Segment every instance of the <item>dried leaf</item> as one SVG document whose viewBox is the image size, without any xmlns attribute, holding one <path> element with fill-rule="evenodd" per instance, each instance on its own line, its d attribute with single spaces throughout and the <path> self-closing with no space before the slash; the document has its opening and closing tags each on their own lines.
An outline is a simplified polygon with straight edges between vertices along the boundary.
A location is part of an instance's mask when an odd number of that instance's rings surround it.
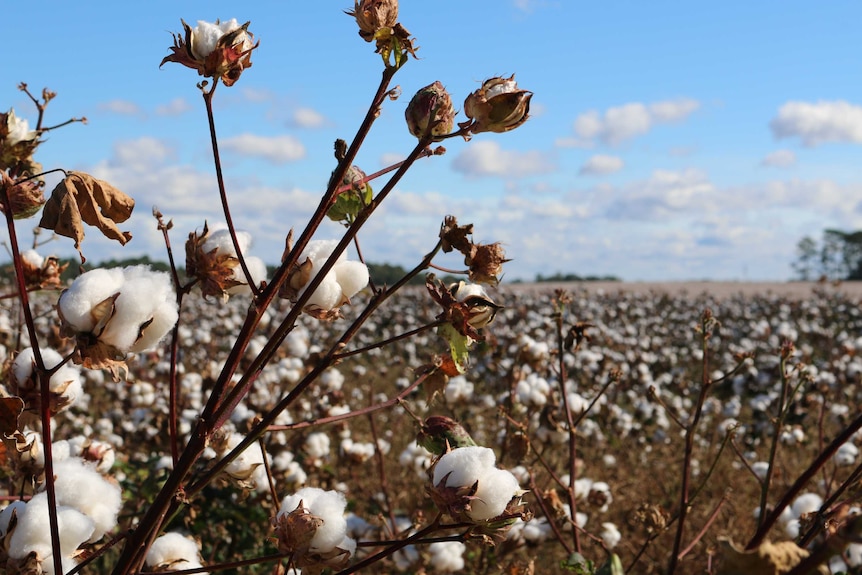
<svg viewBox="0 0 862 575">
<path fill-rule="evenodd" d="M 4 397 L 0 399 L 0 431 L 4 435 L 10 435 L 16 431 L 18 427 L 18 417 L 22 414 L 25 405 L 23 400 L 19 397 Z"/>
<path fill-rule="evenodd" d="M 721 539 L 723 562 L 719 575 L 780 575 L 790 571 L 809 555 L 808 551 L 801 548 L 792 541 L 786 541 L 775 543 L 765 542 L 755 549 L 747 550 L 741 548 L 728 539 Z M 825 566 L 820 565 L 815 572 L 819 574 L 827 575 L 829 571 Z"/>
<path fill-rule="evenodd" d="M 70 171 L 66 177 L 56 186 L 44 207 L 39 227 L 52 230 L 57 234 L 74 239 L 76 248 L 80 252 L 80 245 L 84 237 L 83 223 L 96 227 L 108 238 L 116 240 L 125 245 L 131 238 L 131 232 L 121 232 L 116 224 L 124 222 L 130 217 L 135 203 L 133 199 L 106 182 L 96 179 L 86 173 Z"/>
</svg>

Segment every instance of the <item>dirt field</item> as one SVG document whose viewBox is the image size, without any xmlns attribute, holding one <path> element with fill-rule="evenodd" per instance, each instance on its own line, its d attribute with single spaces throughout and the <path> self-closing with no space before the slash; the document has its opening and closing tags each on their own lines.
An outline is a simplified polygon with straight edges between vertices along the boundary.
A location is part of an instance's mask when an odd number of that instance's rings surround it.
<svg viewBox="0 0 862 575">
<path fill-rule="evenodd" d="M 587 282 L 510 284 L 501 285 L 500 290 L 519 289 L 534 291 L 551 291 L 557 288 L 562 288 L 572 291 L 584 289 L 592 293 L 601 290 L 605 293 L 627 292 L 642 293 L 661 293 L 698 295 L 705 292 L 715 297 L 722 298 L 736 295 L 773 294 L 800 299 L 808 297 L 816 290 L 838 291 L 853 299 L 862 300 L 862 282 L 844 282 L 836 285 L 813 282 Z"/>
</svg>

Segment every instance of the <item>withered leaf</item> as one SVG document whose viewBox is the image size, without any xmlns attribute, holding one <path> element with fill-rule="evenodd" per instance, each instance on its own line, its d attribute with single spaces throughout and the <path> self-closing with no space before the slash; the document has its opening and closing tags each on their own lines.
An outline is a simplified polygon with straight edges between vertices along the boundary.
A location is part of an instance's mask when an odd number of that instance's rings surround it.
<svg viewBox="0 0 862 575">
<path fill-rule="evenodd" d="M 720 575 L 777 575 L 788 572 L 796 566 L 809 555 L 808 551 L 801 548 L 792 541 L 786 541 L 775 543 L 765 542 L 755 549 L 749 550 L 743 549 L 727 538 L 719 538 L 723 562 L 719 571 Z M 829 571 L 823 564 L 812 569 L 811 573 L 826 575 Z"/>
<path fill-rule="evenodd" d="M 44 207 L 39 227 L 52 230 L 58 234 L 74 239 L 76 248 L 80 252 L 80 245 L 84 238 L 83 223 L 96 227 L 108 238 L 116 240 L 125 245 L 132 237 L 130 232 L 120 231 L 116 224 L 126 221 L 132 213 L 135 203 L 133 199 L 106 182 L 97 179 L 86 173 L 69 171 L 67 176 L 56 186 Z"/>
<path fill-rule="evenodd" d="M 18 417 L 22 414 L 25 405 L 23 400 L 19 397 L 0 397 L 0 431 L 4 435 L 11 435 L 18 429 Z"/>
</svg>

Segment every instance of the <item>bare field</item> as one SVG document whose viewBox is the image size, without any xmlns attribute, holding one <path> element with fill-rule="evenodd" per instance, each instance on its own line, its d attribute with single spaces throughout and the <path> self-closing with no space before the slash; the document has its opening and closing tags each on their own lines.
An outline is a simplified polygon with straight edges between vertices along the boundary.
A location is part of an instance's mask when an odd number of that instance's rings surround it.
<svg viewBox="0 0 862 575">
<path fill-rule="evenodd" d="M 585 290 L 590 293 L 601 292 L 607 294 L 623 292 L 642 294 L 654 293 L 661 294 L 698 296 L 704 294 L 721 299 L 737 296 L 770 295 L 800 299 L 807 298 L 816 292 L 839 293 L 851 299 L 862 299 L 862 282 L 842 282 L 838 284 L 814 282 L 713 282 L 703 281 L 673 282 L 600 282 L 556 282 L 512 284 L 501 286 L 500 290 L 522 290 L 530 292 L 552 291 L 561 288 L 571 291 Z"/>
</svg>

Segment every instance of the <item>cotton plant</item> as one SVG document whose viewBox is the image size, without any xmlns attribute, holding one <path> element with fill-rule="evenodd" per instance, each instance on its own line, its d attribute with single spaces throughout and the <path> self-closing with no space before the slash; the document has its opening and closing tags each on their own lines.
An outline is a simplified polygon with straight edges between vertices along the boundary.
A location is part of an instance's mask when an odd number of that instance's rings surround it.
<svg viewBox="0 0 862 575">
<path fill-rule="evenodd" d="M 74 361 L 88 368 L 110 368 L 116 374 L 126 354 L 132 352 L 137 353 L 149 350 L 156 346 L 178 320 L 176 297 L 169 274 L 152 270 L 149 266 L 141 265 L 122 268 L 96 269 L 82 274 L 60 296 L 57 308 L 66 333 L 75 337 L 76 345 Z"/>
<path fill-rule="evenodd" d="M 347 501 L 342 493 L 335 491 L 327 491 L 314 487 L 304 487 L 293 494 L 287 496 L 282 500 L 279 511 L 273 522 L 277 538 L 277 545 L 280 552 L 290 554 L 293 564 L 302 569 L 311 568 L 330 567 L 337 570 L 346 565 L 356 550 L 356 541 L 348 536 L 345 512 Z"/>
</svg>

